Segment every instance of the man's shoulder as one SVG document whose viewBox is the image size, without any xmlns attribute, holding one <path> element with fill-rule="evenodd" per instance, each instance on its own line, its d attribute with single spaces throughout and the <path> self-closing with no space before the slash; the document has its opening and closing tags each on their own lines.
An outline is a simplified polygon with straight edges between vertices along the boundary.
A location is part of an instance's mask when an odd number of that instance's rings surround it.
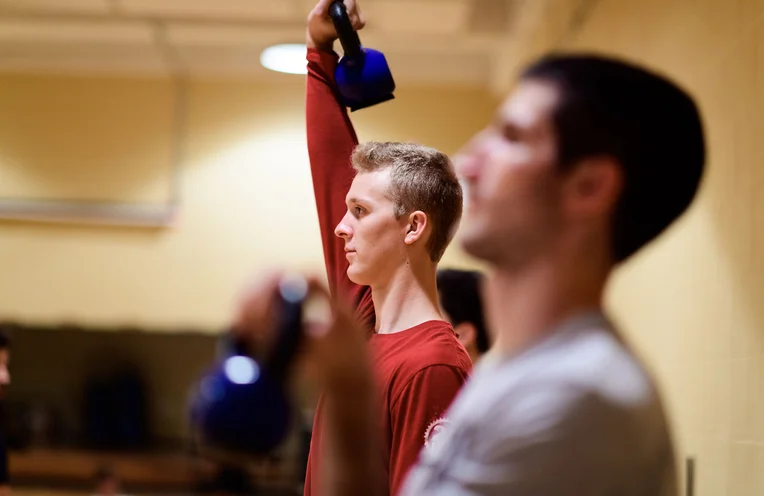
<svg viewBox="0 0 764 496">
<path fill-rule="evenodd" d="M 469 355 L 464 347 L 459 341 L 452 326 L 447 321 L 430 321 L 422 324 L 422 329 L 418 330 L 414 338 L 415 343 L 410 346 L 406 353 L 401 356 L 402 365 L 410 366 L 414 373 L 434 366 L 444 366 L 471 371 L 472 365 Z"/>
<path fill-rule="evenodd" d="M 387 345 L 384 359 L 378 362 L 393 389 L 403 387 L 418 377 L 426 381 L 444 379 L 456 378 L 463 383 L 473 368 L 469 355 L 457 338 L 450 324 L 443 321 L 429 321 L 407 330 L 398 337 L 389 336 L 377 337 L 382 339 L 381 343 L 392 342 L 393 346 Z"/>
<path fill-rule="evenodd" d="M 528 463 L 555 464 L 545 470 L 529 469 L 529 474 L 551 470 L 571 481 L 583 474 L 607 473 L 627 486 L 651 479 L 662 481 L 670 477 L 673 456 L 671 436 L 659 394 L 646 368 L 624 342 L 608 327 L 593 326 L 560 333 L 511 358 L 491 352 L 481 360 L 473 377 L 463 389 L 449 411 L 450 428 L 436 450 L 424 451 L 420 470 L 414 472 L 421 483 L 432 476 L 431 467 L 449 467 L 453 484 L 466 480 L 471 484 L 494 490 L 498 487 L 514 487 L 513 470 Z M 496 474 L 507 475 L 506 481 L 495 480 Z M 660 494 L 655 491 L 645 491 L 638 494 Z"/>
<path fill-rule="evenodd" d="M 658 390 L 651 376 L 641 362 L 621 340 L 607 329 L 594 329 L 577 333 L 542 348 L 531 354 L 500 363 L 481 364 L 466 398 L 487 406 L 482 410 L 488 419 L 500 410 L 506 422 L 501 427 L 508 433 L 518 434 L 518 430 L 531 435 L 564 425 L 598 423 L 606 420 L 608 425 L 623 431 L 639 432 L 648 423 L 662 428 L 665 421 L 663 407 Z"/>
<path fill-rule="evenodd" d="M 549 347 L 547 356 L 540 354 L 535 364 L 533 360 L 528 361 L 528 368 L 534 372 L 529 375 L 529 380 L 536 383 L 533 387 L 560 384 L 577 393 L 580 398 L 605 398 L 607 403 L 616 403 L 620 409 L 630 404 L 642 405 L 658 396 L 653 378 L 645 365 L 626 342 L 620 337 L 617 331 L 607 326 L 595 326 L 563 337 L 556 345 Z"/>
</svg>

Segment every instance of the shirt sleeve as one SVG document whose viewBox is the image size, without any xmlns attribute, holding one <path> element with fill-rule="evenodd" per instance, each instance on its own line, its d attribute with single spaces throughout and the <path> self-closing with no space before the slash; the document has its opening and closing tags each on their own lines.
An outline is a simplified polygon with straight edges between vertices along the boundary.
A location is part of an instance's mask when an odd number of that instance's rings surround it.
<svg viewBox="0 0 764 496">
<path fill-rule="evenodd" d="M 390 463 L 390 484 L 391 494 L 396 494 L 408 471 L 415 463 L 423 446 L 437 442 L 438 434 L 448 427 L 448 420 L 444 416 L 448 408 L 468 377 L 468 372 L 457 367 L 446 365 L 434 365 L 417 372 L 393 401 L 390 411 L 392 431 L 392 437 Z"/>
<path fill-rule="evenodd" d="M 334 72 L 338 62 L 337 53 L 308 49 L 307 56 L 306 121 L 308 150 L 322 243 L 330 291 L 332 295 L 355 309 L 356 316 L 369 331 L 374 329 L 375 317 L 370 287 L 354 284 L 347 275 L 348 264 L 344 250 L 344 241 L 334 234 L 335 228 L 347 211 L 345 200 L 355 174 L 350 158 L 358 140 L 347 110 L 337 99 Z"/>
</svg>

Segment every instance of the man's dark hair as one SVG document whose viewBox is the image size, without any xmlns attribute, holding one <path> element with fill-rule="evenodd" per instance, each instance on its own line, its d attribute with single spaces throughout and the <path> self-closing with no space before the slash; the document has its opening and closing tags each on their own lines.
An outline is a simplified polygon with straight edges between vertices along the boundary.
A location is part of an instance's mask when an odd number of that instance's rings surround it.
<svg viewBox="0 0 764 496">
<path fill-rule="evenodd" d="M 441 305 L 450 318 L 454 327 L 466 321 L 474 325 L 476 332 L 476 345 L 480 353 L 485 353 L 490 347 L 488 334 L 486 328 L 481 297 L 481 286 L 483 277 L 480 272 L 475 271 L 452 269 L 440 269 L 437 274 L 437 283 L 440 301 Z"/>
<path fill-rule="evenodd" d="M 522 80 L 538 80 L 551 83 L 559 89 L 561 98 L 553 117 L 558 143 L 558 163 L 563 169 L 571 167 L 584 158 L 595 156 L 611 156 L 621 164 L 624 177 L 624 186 L 613 218 L 612 249 L 616 263 L 625 260 L 659 235 L 687 209 L 696 195 L 703 173 L 706 153 L 702 120 L 693 98 L 665 77 L 628 63 L 611 58 L 594 55 L 551 54 L 530 65 L 522 75 Z"/>
</svg>

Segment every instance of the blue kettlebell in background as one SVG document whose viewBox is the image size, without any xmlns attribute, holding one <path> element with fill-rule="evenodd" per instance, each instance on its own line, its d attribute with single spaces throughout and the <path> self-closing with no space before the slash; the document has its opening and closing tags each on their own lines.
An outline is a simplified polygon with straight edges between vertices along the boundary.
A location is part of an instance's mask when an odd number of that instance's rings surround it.
<svg viewBox="0 0 764 496">
<path fill-rule="evenodd" d="M 307 284 L 304 279 L 296 278 L 282 281 L 278 294 L 278 306 L 279 322 L 272 348 L 260 359 L 252 359 L 245 344 L 227 336 L 226 345 L 222 356 L 209 373 L 204 376 L 195 389 L 190 409 L 191 425 L 203 447 L 225 452 L 259 456 L 269 454 L 284 441 L 290 431 L 294 411 L 288 388 L 288 376 L 301 342 L 303 306 L 307 293 Z"/>
<path fill-rule="evenodd" d="M 343 49 L 344 54 L 335 71 L 335 80 L 339 91 L 341 103 L 353 111 L 369 107 L 394 98 L 395 83 L 389 67 L 384 55 L 380 52 L 372 49 L 362 47 L 359 36 L 353 28 L 343 1 L 337 0 L 330 5 L 329 11 Z"/>
</svg>

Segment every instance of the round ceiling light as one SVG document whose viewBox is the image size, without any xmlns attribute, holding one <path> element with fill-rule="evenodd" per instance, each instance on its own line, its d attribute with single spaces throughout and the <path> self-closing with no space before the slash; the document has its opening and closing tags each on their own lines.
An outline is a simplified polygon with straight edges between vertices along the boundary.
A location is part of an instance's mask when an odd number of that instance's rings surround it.
<svg viewBox="0 0 764 496">
<path fill-rule="evenodd" d="M 268 47 L 261 53 L 260 60 L 261 64 L 266 68 L 273 71 L 291 74 L 307 74 L 306 44 L 281 44 Z"/>
</svg>

